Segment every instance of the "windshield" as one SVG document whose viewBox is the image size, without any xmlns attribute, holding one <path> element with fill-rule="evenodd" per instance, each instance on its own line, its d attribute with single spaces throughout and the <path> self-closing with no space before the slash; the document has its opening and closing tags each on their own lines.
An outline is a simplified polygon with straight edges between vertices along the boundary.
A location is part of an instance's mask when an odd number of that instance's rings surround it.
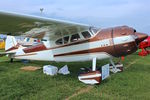
<svg viewBox="0 0 150 100">
<path fill-rule="evenodd" d="M 96 34 L 98 31 L 98 29 L 94 27 L 91 27 L 90 30 L 93 34 Z"/>
<path fill-rule="evenodd" d="M 81 33 L 85 39 L 92 37 L 91 36 L 91 34 L 87 31 L 83 31 L 85 32 L 81 32 Z"/>
</svg>

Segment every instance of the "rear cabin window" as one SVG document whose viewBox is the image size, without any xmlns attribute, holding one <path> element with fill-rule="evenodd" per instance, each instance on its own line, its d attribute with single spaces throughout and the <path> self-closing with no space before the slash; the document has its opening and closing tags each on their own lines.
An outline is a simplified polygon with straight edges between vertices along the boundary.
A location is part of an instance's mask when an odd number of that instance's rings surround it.
<svg viewBox="0 0 150 100">
<path fill-rule="evenodd" d="M 80 40 L 80 38 L 79 34 L 75 34 L 71 36 L 71 42 L 76 42 L 74 41 Z"/>
<path fill-rule="evenodd" d="M 61 38 L 62 39 L 58 39 L 56 42 L 57 45 L 62 45 L 63 43 L 63 39 Z"/>
<path fill-rule="evenodd" d="M 68 43 L 69 39 L 69 36 L 65 36 L 67 37 L 64 37 L 64 44 Z"/>
<path fill-rule="evenodd" d="M 87 31 L 85 31 L 81 33 L 84 37 L 85 38 L 90 38 L 91 36 L 89 32 Z"/>
</svg>

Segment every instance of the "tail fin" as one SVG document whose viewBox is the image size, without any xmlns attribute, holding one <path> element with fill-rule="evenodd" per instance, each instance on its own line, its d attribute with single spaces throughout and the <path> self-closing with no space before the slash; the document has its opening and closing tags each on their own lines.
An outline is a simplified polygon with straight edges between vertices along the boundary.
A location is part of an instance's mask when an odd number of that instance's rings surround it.
<svg viewBox="0 0 150 100">
<path fill-rule="evenodd" d="M 19 46 L 14 36 L 7 36 L 5 46 L 5 51 L 9 51 L 14 50 L 19 48 Z"/>
</svg>

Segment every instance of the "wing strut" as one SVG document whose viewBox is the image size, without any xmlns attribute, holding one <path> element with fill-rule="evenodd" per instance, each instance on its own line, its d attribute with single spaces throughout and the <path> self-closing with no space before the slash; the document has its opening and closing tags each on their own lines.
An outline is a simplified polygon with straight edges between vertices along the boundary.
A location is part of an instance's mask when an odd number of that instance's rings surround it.
<svg viewBox="0 0 150 100">
<path fill-rule="evenodd" d="M 111 63 L 113 67 L 112 68 L 112 72 L 115 73 L 122 71 L 121 70 L 117 68 L 112 59 L 110 57 L 110 63 Z"/>
<path fill-rule="evenodd" d="M 96 71 L 96 58 L 97 57 L 93 58 L 92 65 L 92 71 Z"/>
</svg>

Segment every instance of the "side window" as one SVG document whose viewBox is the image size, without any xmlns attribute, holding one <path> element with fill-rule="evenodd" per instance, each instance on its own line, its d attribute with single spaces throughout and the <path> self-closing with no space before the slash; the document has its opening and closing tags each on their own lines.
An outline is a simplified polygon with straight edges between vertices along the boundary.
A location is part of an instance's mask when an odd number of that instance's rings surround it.
<svg viewBox="0 0 150 100">
<path fill-rule="evenodd" d="M 63 43 L 63 39 L 61 38 L 62 39 L 58 39 L 56 42 L 57 45 L 62 45 Z"/>
<path fill-rule="evenodd" d="M 69 39 L 69 36 L 65 36 L 67 37 L 64 37 L 64 44 L 68 43 Z"/>
<path fill-rule="evenodd" d="M 89 32 L 87 31 L 85 31 L 80 34 L 82 34 L 84 38 L 90 38 L 91 36 Z"/>
<path fill-rule="evenodd" d="M 71 42 L 73 42 L 79 40 L 80 40 L 80 38 L 79 34 L 75 34 L 71 36 Z"/>
</svg>

